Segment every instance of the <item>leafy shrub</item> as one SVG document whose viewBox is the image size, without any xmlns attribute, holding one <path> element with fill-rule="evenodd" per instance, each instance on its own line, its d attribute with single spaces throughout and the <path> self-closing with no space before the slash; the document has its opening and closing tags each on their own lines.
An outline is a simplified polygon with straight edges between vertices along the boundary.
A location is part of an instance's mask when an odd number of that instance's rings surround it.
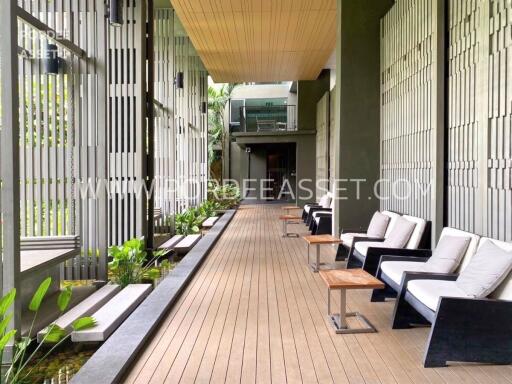
<svg viewBox="0 0 512 384">
<path fill-rule="evenodd" d="M 111 246 L 108 250 L 109 255 L 112 259 L 109 263 L 109 267 L 110 279 L 113 283 L 118 284 L 123 288 L 130 284 L 140 283 L 145 279 L 151 278 L 154 274 L 152 271 L 153 262 L 162 255 L 164 251 L 158 251 L 153 253 L 153 259 L 147 262 L 147 254 L 145 246 L 145 242 L 143 238 L 135 238 L 127 241 L 122 246 Z"/>
<path fill-rule="evenodd" d="M 180 235 L 185 235 L 196 234 L 200 232 L 200 224 L 206 219 L 200 213 L 198 208 L 190 208 L 181 213 L 175 215 L 175 223 L 176 233 Z"/>
<path fill-rule="evenodd" d="M 217 202 L 219 209 L 229 209 L 235 206 L 240 203 L 241 198 L 240 189 L 234 185 L 230 184 L 220 185 L 216 185 L 210 184 L 208 192 L 208 201 Z"/>
</svg>

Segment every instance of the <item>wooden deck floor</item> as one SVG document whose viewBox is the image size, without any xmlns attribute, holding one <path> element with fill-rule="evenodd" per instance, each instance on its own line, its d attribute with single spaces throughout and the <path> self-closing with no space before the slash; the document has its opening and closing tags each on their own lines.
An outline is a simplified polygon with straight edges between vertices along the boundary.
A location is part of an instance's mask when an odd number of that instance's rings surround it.
<svg viewBox="0 0 512 384">
<path fill-rule="evenodd" d="M 194 279 L 133 366 L 131 371 L 125 379 L 124 383 L 271 383 L 451 383 L 512 383 L 512 366 L 500 366 L 458 365 L 440 369 L 423 369 L 421 362 L 428 329 L 392 330 L 389 325 L 393 303 L 369 303 L 369 291 L 350 291 L 348 297 L 348 309 L 362 311 L 379 330 L 377 334 L 335 335 L 325 317 L 327 304 L 326 290 L 318 275 L 312 273 L 306 264 L 306 247 L 302 239 L 280 238 L 281 226 L 277 219 L 281 209 L 274 205 L 258 205 L 241 208 Z M 334 253 L 324 246 L 325 261 L 332 261 Z M 290 229 L 305 232 L 304 225 L 293 225 Z"/>
</svg>

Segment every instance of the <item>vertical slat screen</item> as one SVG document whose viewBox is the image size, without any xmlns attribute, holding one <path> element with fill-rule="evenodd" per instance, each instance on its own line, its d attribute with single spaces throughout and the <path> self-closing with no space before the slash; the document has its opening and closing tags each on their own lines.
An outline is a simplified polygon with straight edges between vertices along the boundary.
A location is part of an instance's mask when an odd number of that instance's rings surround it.
<svg viewBox="0 0 512 384">
<path fill-rule="evenodd" d="M 432 215 L 430 182 L 433 175 L 433 149 L 434 131 L 433 126 L 434 114 L 431 97 L 433 90 L 433 48 L 435 36 L 432 18 L 432 0 L 398 0 L 381 22 L 381 177 L 384 181 L 380 184 L 381 208 L 421 217 L 430 220 Z"/>
<path fill-rule="evenodd" d="M 477 33 L 479 9 L 481 5 L 480 1 L 450 0 L 448 4 L 448 76 L 447 163 L 446 214 L 448 226 L 472 232 L 477 231 L 476 203 L 482 186 L 478 179 L 478 149 L 482 144 L 479 139 L 478 129 L 483 123 L 478 121 L 476 92 L 478 49 Z"/>
<path fill-rule="evenodd" d="M 81 242 L 81 255 L 65 263 L 64 272 L 66 279 L 106 279 L 107 247 L 135 236 L 145 235 L 147 226 L 147 199 L 144 189 L 147 155 L 155 156 L 156 170 L 156 209 L 163 214 L 157 225 L 160 232 L 171 233 L 174 212 L 205 200 L 207 189 L 207 115 L 200 112 L 202 103 L 207 101 L 207 74 L 187 35 L 175 33 L 177 19 L 172 8 L 156 10 L 155 39 L 156 48 L 155 99 L 156 121 L 154 154 L 147 154 L 147 136 L 146 101 L 148 58 L 146 52 L 146 2 L 142 0 L 127 0 L 123 2 L 123 23 L 121 27 L 108 26 L 103 2 L 86 0 L 18 0 L 18 5 L 78 48 L 69 50 L 59 43 L 57 51 L 60 61 L 59 73 L 55 75 L 45 73 L 42 57 L 48 42 L 53 42 L 45 35 L 20 20 L 18 44 L 21 48 L 19 57 L 20 131 L 20 236 L 46 236 L 79 235 Z M 185 89 L 175 90 L 174 77 L 177 71 L 185 73 Z M 174 177 L 179 177 L 177 184 L 180 189 L 174 194 Z"/>
<path fill-rule="evenodd" d="M 512 241 L 512 130 L 511 126 L 512 108 L 512 2 L 504 0 L 490 0 L 489 29 L 489 54 L 488 58 L 489 76 L 488 80 L 489 98 L 488 125 L 487 129 L 488 151 L 485 161 L 487 170 L 486 175 L 487 183 L 486 200 L 482 207 L 487 210 L 487 217 L 484 226 L 484 233 L 488 236 L 507 241 Z"/>
<path fill-rule="evenodd" d="M 328 179 L 329 163 L 329 146 L 329 105 L 329 92 L 326 92 L 317 104 L 316 129 L 316 178 L 317 182 L 316 197 L 318 200 L 325 193 L 324 190 L 329 188 L 329 185 L 324 181 Z M 319 184 L 319 180 L 324 180 L 323 184 Z"/>
<path fill-rule="evenodd" d="M 188 207 L 197 205 L 206 198 L 207 182 L 207 114 L 201 113 L 201 103 L 207 101 L 207 73 L 189 38 L 178 32 L 175 36 L 175 71 L 184 73 L 184 89 L 175 89 L 175 121 L 176 143 L 176 212 L 180 212 Z M 175 22 L 175 31 L 182 31 L 182 27 L 176 17 Z"/>
<path fill-rule="evenodd" d="M 46 54 L 45 45 L 51 41 L 48 36 L 19 21 L 19 34 L 18 43 L 23 52 L 19 56 L 20 128 L 20 196 L 21 236 L 45 236 L 80 235 L 82 247 L 80 256 L 68 261 L 64 267 L 65 277 L 69 279 L 83 279 L 106 278 L 106 242 L 102 240 L 102 232 L 107 226 L 101 212 L 106 210 L 101 197 L 93 196 L 98 184 L 98 167 L 104 163 L 105 147 L 103 138 L 105 134 L 104 108 L 105 98 L 100 96 L 106 84 L 100 80 L 104 77 L 104 66 L 98 66 L 98 60 L 105 56 L 100 39 L 105 38 L 105 22 L 103 5 L 93 1 L 52 0 L 37 1 L 19 0 L 18 5 L 56 32 L 59 38 L 67 39 L 85 52 L 85 57 L 81 57 L 59 46 L 60 67 L 58 75 L 46 74 L 41 58 Z"/>
<path fill-rule="evenodd" d="M 120 244 L 133 237 L 145 235 L 139 224 L 145 220 L 144 216 L 146 200 L 143 185 L 145 175 L 143 171 L 145 138 L 146 126 L 144 114 L 145 110 L 140 104 L 145 98 L 144 92 L 140 90 L 145 88 L 145 77 L 141 68 L 146 65 L 146 59 L 142 51 L 139 36 L 146 23 L 145 14 L 145 2 L 141 0 L 123 1 L 123 24 L 119 27 L 109 29 L 109 96 L 109 122 L 110 132 L 108 144 L 109 152 L 109 172 L 110 190 L 109 213 L 109 244 Z"/>
<path fill-rule="evenodd" d="M 161 211 L 161 216 L 155 224 L 156 233 L 168 233 L 172 231 L 175 211 L 175 186 L 174 182 L 175 172 L 175 157 L 176 139 L 174 121 L 174 94 L 173 90 L 174 76 L 174 13 L 172 9 L 155 9 L 155 98 L 154 102 L 155 114 L 155 208 Z"/>
</svg>

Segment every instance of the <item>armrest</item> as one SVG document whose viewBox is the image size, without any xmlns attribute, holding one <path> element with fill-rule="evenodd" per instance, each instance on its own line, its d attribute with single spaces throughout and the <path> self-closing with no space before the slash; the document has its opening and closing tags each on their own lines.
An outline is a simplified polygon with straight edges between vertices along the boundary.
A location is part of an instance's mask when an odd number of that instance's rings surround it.
<svg viewBox="0 0 512 384">
<path fill-rule="evenodd" d="M 317 213 L 315 217 L 318 218 L 332 217 L 332 214 L 330 213 Z"/>
<path fill-rule="evenodd" d="M 360 228 L 351 228 L 343 229 L 341 230 L 341 234 L 348 233 L 367 233 L 367 228 L 362 228 L 362 227 Z"/>
<path fill-rule="evenodd" d="M 312 214 L 317 211 L 332 211 L 332 208 L 323 208 L 319 206 L 314 206 L 316 207 L 311 207 L 310 210 L 310 214 Z"/>
<path fill-rule="evenodd" d="M 404 272 L 402 279 L 402 286 L 410 281 L 417 280 L 433 280 L 454 281 L 458 278 L 458 274 L 439 273 L 423 272 Z"/>
<path fill-rule="evenodd" d="M 407 256 L 386 255 L 382 255 L 380 259 L 380 264 L 386 261 L 399 261 L 420 262 L 424 262 L 428 261 L 429 257 L 425 257 Z"/>
<path fill-rule="evenodd" d="M 379 238 L 363 237 L 359 237 L 357 236 L 353 238 L 353 242 L 352 243 L 353 245 L 358 242 L 364 241 L 377 242 L 383 242 L 386 240 L 383 238 Z"/>
<path fill-rule="evenodd" d="M 416 257 L 426 258 L 428 259 L 432 254 L 432 250 L 420 249 L 389 248 L 369 247 L 367 252 L 366 259 L 367 262 L 378 263 L 382 256 L 399 256 L 405 258 L 405 260 Z"/>
</svg>

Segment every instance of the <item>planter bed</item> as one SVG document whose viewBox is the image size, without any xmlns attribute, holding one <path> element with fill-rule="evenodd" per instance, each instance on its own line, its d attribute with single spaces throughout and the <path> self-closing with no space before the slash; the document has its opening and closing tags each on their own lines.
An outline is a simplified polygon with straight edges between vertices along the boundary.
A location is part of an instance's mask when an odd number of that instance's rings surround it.
<svg viewBox="0 0 512 384">
<path fill-rule="evenodd" d="M 162 279 L 156 287 L 149 295 L 103 344 L 69 382 L 73 384 L 96 384 L 119 383 L 132 362 L 176 301 L 183 290 L 207 256 L 235 214 L 236 210 L 228 210 L 188 253 L 166 277 Z"/>
</svg>

